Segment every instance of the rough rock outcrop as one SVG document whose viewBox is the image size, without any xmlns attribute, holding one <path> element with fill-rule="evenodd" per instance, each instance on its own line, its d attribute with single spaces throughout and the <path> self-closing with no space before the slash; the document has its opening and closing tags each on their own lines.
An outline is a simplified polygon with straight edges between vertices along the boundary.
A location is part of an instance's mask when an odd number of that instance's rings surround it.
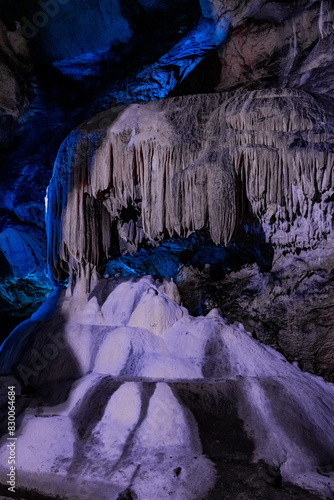
<svg viewBox="0 0 334 500">
<path fill-rule="evenodd" d="M 93 268 L 100 268 L 109 256 L 125 250 L 135 251 L 145 242 L 152 244 L 175 235 L 186 236 L 197 230 L 207 228 L 213 241 L 219 245 L 230 242 L 238 229 L 251 216 L 255 216 L 262 225 L 268 241 L 281 251 L 314 248 L 322 238 L 331 237 L 333 208 L 331 200 L 334 190 L 331 173 L 333 166 L 333 117 L 326 107 L 326 101 L 319 101 L 304 92 L 292 90 L 269 90 L 243 93 L 190 96 L 114 109 L 99 116 L 71 134 L 61 147 L 48 191 L 48 212 L 49 264 L 55 279 L 62 279 L 68 274 L 89 274 Z"/>
<path fill-rule="evenodd" d="M 0 149 L 6 148 L 12 144 L 14 138 L 18 133 L 17 128 L 18 122 L 27 106 L 29 101 L 28 93 L 29 87 L 27 80 L 27 76 L 31 70 L 31 62 L 29 53 L 26 42 L 21 33 L 19 28 L 15 31 L 9 33 L 0 19 Z"/>
<path fill-rule="evenodd" d="M 205 57 L 209 53 L 221 43 L 226 37 L 230 22 L 228 18 L 223 17 L 218 23 L 214 23 L 211 19 L 202 18 L 194 29 L 192 30 L 175 45 L 170 51 L 165 54 L 153 65 L 144 67 L 137 75 L 135 79 L 128 82 L 125 90 L 116 93 L 116 99 L 119 104 L 129 103 L 141 101 L 148 101 L 166 97 L 170 94 L 173 89 L 182 83 L 187 76 Z"/>
<path fill-rule="evenodd" d="M 70 78 L 77 80 L 104 74 L 108 70 L 107 66 L 112 65 L 112 72 L 122 73 L 122 65 L 126 67 L 128 73 L 138 66 L 138 59 L 141 64 L 153 63 L 189 30 L 196 25 L 202 13 L 199 4 L 190 0 L 163 2 L 143 2 L 144 6 L 136 0 L 101 0 L 98 4 L 92 0 L 86 0 L 84 7 L 80 0 L 59 0 L 41 1 L 37 3 L 33 0 L 17 0 L 14 8 L 9 0 L 4 0 L 0 9 L 0 15 L 10 27 L 16 22 L 21 23 L 24 36 L 28 41 L 36 61 L 53 66 Z M 153 46 L 147 49 L 151 40 Z"/>
<path fill-rule="evenodd" d="M 16 236 L 27 234 L 33 235 L 31 241 L 20 238 L 20 246 L 25 243 L 25 259 L 30 270 L 38 262 L 33 282 L 28 279 L 21 285 L 26 300 L 17 302 L 17 314 L 28 314 L 36 302 L 33 283 L 45 272 L 45 245 L 41 245 L 34 258 L 29 261 L 31 248 L 35 246 L 35 240 L 42 241 L 40 229 L 44 230 L 44 196 L 57 150 L 61 142 L 72 129 L 89 116 L 93 115 L 115 100 L 134 102 L 138 99 L 149 99 L 164 96 L 214 47 L 226 36 L 226 22 L 216 23 L 210 18 L 201 18 L 201 5 L 189 5 L 189 0 L 178 2 L 103 2 L 86 2 L 84 10 L 77 0 L 71 2 L 51 0 L 43 2 L 21 1 L 13 2 L 5 0 L 0 4 L 0 16 L 6 25 L 1 24 L 1 87 L 0 146 L 9 147 L 15 141 L 15 150 L 8 150 L 1 159 L 0 186 L 0 205 L 5 211 L 1 218 L 1 229 L 11 232 L 17 224 Z M 17 287 L 12 279 L 13 269 L 20 265 L 12 253 L 10 266 L 4 258 L 1 277 L 7 281 L 0 283 L 2 309 L 15 311 L 16 294 L 12 295 L 10 288 Z M 52 64 L 66 75 L 79 80 L 84 79 L 89 89 L 74 85 L 51 67 Z M 32 62 L 36 63 L 31 74 Z M 4 276 L 5 269 L 11 270 Z M 98 74 L 99 81 L 93 79 Z M 14 276 L 16 281 L 22 276 Z M 36 287 L 36 295 L 41 295 Z M 39 67 L 40 62 L 47 65 Z M 4 222 L 9 218 L 10 224 Z"/>
<path fill-rule="evenodd" d="M 220 307 L 230 322 L 239 322 L 258 339 L 282 353 L 303 370 L 322 376 L 328 381 L 334 382 L 334 359 L 333 304 L 334 298 L 332 241 L 320 245 L 314 251 L 302 251 L 298 254 L 274 257 L 273 265 L 270 272 L 262 272 L 256 264 L 247 264 L 238 269 L 232 269 L 221 279 L 215 266 L 213 274 L 209 268 L 201 271 L 193 267 L 184 268 L 176 278 L 183 303 L 192 313 L 204 313 L 214 307 Z"/>
<path fill-rule="evenodd" d="M 216 309 L 204 317 L 194 318 L 180 305 L 177 288 L 171 281 L 159 282 L 147 277 L 137 281 L 131 280 L 113 287 L 113 280 L 100 282 L 89 299 L 78 287 L 73 297 L 65 297 L 63 293 L 51 299 L 48 312 L 47 307 L 10 336 L 2 349 L 2 373 L 16 375 L 23 387 L 34 387 L 46 402 L 51 396 L 52 404 L 41 406 L 36 399 L 18 395 L 19 425 L 17 432 L 17 489 L 24 496 L 25 489 L 53 497 L 57 495 L 73 500 L 88 498 L 115 500 L 131 490 L 131 498 L 143 500 L 154 497 L 196 500 L 215 497 L 218 493 L 229 499 L 235 494 L 289 499 L 291 494 L 296 498 L 330 498 L 334 490 L 332 416 L 334 409 L 334 387 L 321 379 L 303 372 L 288 363 L 282 355 L 253 339 L 240 324 L 229 324 Z M 0 451 L 3 464 L 8 453 L 7 438 L 2 438 Z M 49 335 L 43 337 L 38 330 L 42 319 Z M 4 484 L 7 470 L 1 466 L 0 473 Z M 248 483 L 239 479 L 250 475 L 254 478 Z M 76 379 L 67 397 L 66 386 Z M 228 470 L 229 482 L 223 482 Z M 59 315 L 66 319 L 59 324 Z M 313 490 L 314 496 L 303 490 Z"/>
<path fill-rule="evenodd" d="M 287 2 L 262 2 L 261 8 L 254 10 L 250 17 L 241 19 L 237 26 L 232 30 L 226 43 L 222 44 L 218 52 L 221 63 L 221 71 L 220 82 L 217 87 L 218 90 L 229 90 L 241 87 L 251 89 L 274 87 L 300 88 L 312 93 L 334 96 L 332 83 L 334 68 L 332 59 L 334 18 L 333 6 L 331 2 L 323 0 L 319 2 L 301 1 L 291 3 Z"/>
</svg>

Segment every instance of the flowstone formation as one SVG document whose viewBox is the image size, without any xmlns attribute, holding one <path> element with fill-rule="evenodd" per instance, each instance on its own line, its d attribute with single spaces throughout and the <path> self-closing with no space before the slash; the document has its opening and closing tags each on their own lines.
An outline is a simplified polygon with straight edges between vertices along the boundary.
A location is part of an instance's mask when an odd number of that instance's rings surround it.
<svg viewBox="0 0 334 500">
<path fill-rule="evenodd" d="M 333 169 L 334 119 L 332 71 L 333 9 L 330 1 L 300 0 L 296 2 L 217 0 L 167 2 L 139 0 L 88 2 L 49 0 L 57 13 L 24 44 L 21 39 L 27 25 L 36 30 L 35 2 L 17 0 L 17 11 L 5 0 L 0 7 L 6 26 L 0 25 L 1 52 L 9 90 L 1 110 L 4 123 L 11 113 L 12 130 L 0 129 L 4 149 L 1 183 L 0 272 L 1 308 L 12 308 L 18 296 L 20 311 L 30 312 L 50 293 L 44 304 L 12 332 L 0 348 L 0 379 L 2 384 L 0 450 L 0 498 L 84 500 L 149 500 L 157 498 L 181 500 L 334 499 L 334 382 L 333 245 L 334 190 Z M 7 387 L 16 386 L 15 492 L 8 490 Z M 63 35 L 73 26 L 71 43 Z"/>
<path fill-rule="evenodd" d="M 137 251 L 145 239 L 152 244 L 174 236 L 187 236 L 197 230 L 207 229 L 214 243 L 222 245 L 230 243 L 238 228 L 251 214 L 260 222 L 269 241 L 277 249 L 310 249 L 332 234 L 332 197 L 334 190 L 332 181 L 334 125 L 333 114 L 327 111 L 326 100 L 319 102 L 304 92 L 292 90 L 267 90 L 243 93 L 188 96 L 111 110 L 86 123 L 70 135 L 60 149 L 48 193 L 47 217 L 50 248 L 49 263 L 53 275 L 59 279 L 66 273 L 87 275 L 89 267 L 100 268 L 108 257 L 122 251 Z"/>
<path fill-rule="evenodd" d="M 50 293 L 52 285 L 45 275 L 46 261 L 46 244 L 44 214 L 45 191 L 52 175 L 52 168 L 59 146 L 70 131 L 86 119 L 111 106 L 113 102 L 135 102 L 140 98 L 151 99 L 167 95 L 203 58 L 226 37 L 226 22 L 222 22 L 224 29 L 210 16 L 201 18 L 201 6 L 188 0 L 180 2 L 108 2 L 86 2 L 83 10 L 81 2 L 76 0 L 10 1 L 4 0 L 0 6 L 1 75 L 0 158 L 1 163 L 0 180 L 0 252 L 1 257 L 0 278 L 0 314 L 3 326 L 1 341 L 8 335 L 6 322 L 15 323 L 13 316 L 27 317 L 38 308 Z M 139 91 L 139 79 L 143 87 Z"/>
<path fill-rule="evenodd" d="M 157 280 L 152 277 L 98 276 L 105 262 L 145 246 L 157 247 L 161 241 L 166 249 L 175 236 L 188 253 L 204 254 L 206 244 L 208 255 L 226 246 L 232 268 L 239 256 L 240 272 L 245 271 L 240 240 L 253 237 L 253 250 L 264 235 L 273 254 L 266 270 L 256 263 L 266 282 L 273 264 L 283 272 L 287 263 L 303 254 L 316 255 L 324 241 L 332 242 L 332 118 L 325 104 L 302 91 L 270 90 L 183 97 L 113 109 L 88 121 L 70 135 L 59 151 L 47 197 L 47 220 L 50 268 L 55 280 L 70 280 L 66 291 L 59 288 L 36 314 L 16 329 L 1 348 L 2 379 L 23 386 L 18 398 L 19 424 L 17 445 L 26 458 L 17 464 L 18 489 L 23 498 L 28 490 L 54 498 L 147 499 L 154 497 L 182 499 L 255 498 L 273 496 L 279 498 L 331 498 L 334 490 L 333 467 L 332 413 L 334 408 L 333 385 L 290 364 L 284 356 L 260 342 L 239 323 L 224 319 L 224 312 L 212 306 L 209 314 L 193 317 L 181 302 L 189 300 L 189 286 L 196 272 L 195 257 L 192 266 L 179 269 L 175 277 L 180 289 L 171 279 Z M 198 272 L 198 278 L 220 260 L 216 257 Z M 6 437 L 2 438 L 1 457 L 7 456 Z M 237 271 L 226 268 L 227 279 Z M 1 472 L 3 484 L 6 476 L 4 467 Z M 111 271 L 113 259 L 106 268 Z"/>
<path fill-rule="evenodd" d="M 223 2 L 204 0 L 199 3 L 190 0 L 162 2 L 152 1 L 87 1 L 83 10 L 79 0 L 44 0 L 39 3 L 29 0 L 2 0 L 0 7 L 0 16 L 4 24 L 1 39 L 3 87 L 2 104 L 4 124 L 2 131 L 5 148 L 1 154 L 0 192 L 1 196 L 0 231 L 4 233 L 1 244 L 0 317 L 8 319 L 8 315 L 28 316 L 50 293 L 50 283 L 44 275 L 46 248 L 44 218 L 44 192 L 49 182 L 53 163 L 60 144 L 70 131 L 88 117 L 110 107 L 113 102 L 120 104 L 157 99 L 171 95 L 234 90 L 238 88 L 254 89 L 290 87 L 302 89 L 313 94 L 332 95 L 332 52 L 333 10 L 331 2 L 303 0 L 296 2 L 240 1 L 234 0 Z M 21 249 L 17 256 L 5 241 L 13 233 Z M 8 144 L 16 147 L 8 151 Z"/>
<path fill-rule="evenodd" d="M 70 298 L 63 291 L 10 337 L 5 345 L 7 360 L 2 362 L 4 372 L 15 373 L 25 387 L 30 386 L 30 396 L 24 389 L 18 397 L 20 415 L 16 446 L 20 453 L 17 462 L 17 490 L 24 499 L 27 491 L 50 498 L 82 499 L 167 498 L 185 499 L 252 498 L 331 498 L 333 491 L 332 463 L 334 451 L 332 416 L 334 409 L 334 386 L 287 363 L 282 355 L 253 339 L 240 323 L 230 324 L 214 309 L 205 317 L 194 318 L 180 303 L 179 293 L 174 282 L 146 278 L 118 283 L 113 279 L 100 281 L 89 297 L 78 287 Z M 0 443 L 1 464 L 5 463 L 8 450 L 6 437 Z M 2 484 L 6 482 L 6 466 L 0 469 Z M 5 382 L 13 384 L 13 378 L 6 377 Z"/>
<path fill-rule="evenodd" d="M 245 278 L 254 280 L 245 287 L 253 291 L 245 298 L 240 297 L 238 274 L 235 281 L 236 298 L 225 311 L 231 320 L 243 321 L 256 337 L 283 351 L 291 361 L 298 361 L 302 368 L 324 375 L 332 381 L 334 343 L 331 320 L 325 319 L 327 326 L 314 327 L 314 308 L 322 315 L 328 315 L 328 309 L 311 282 L 307 293 L 303 281 L 331 266 L 331 243 L 333 239 L 333 115 L 328 97 L 316 98 L 303 91 L 271 89 L 267 90 L 179 97 L 125 108 L 117 107 L 87 122 L 69 136 L 60 149 L 48 191 L 47 226 L 49 237 L 49 265 L 56 279 L 64 280 L 70 277 L 70 288 L 82 277 L 89 291 L 91 277 L 102 271 L 107 260 L 149 246 L 153 247 L 173 237 L 186 237 L 196 231 L 205 230 L 216 245 L 236 244 L 233 258 L 229 258 L 227 266 L 231 272 L 255 261 L 258 265 Z M 212 284 L 212 276 L 178 268 L 184 300 L 192 312 L 218 307 L 225 308 L 224 283 L 216 280 L 228 271 L 220 272 L 226 256 L 220 256 L 218 247 L 215 258 L 204 260 L 214 271 L 216 282 Z M 300 316 L 307 295 L 317 302 Z M 242 245 L 252 249 L 253 261 Z M 261 314 L 266 328 L 255 320 Z M 274 274 L 262 274 L 273 267 Z M 286 277 L 292 268 L 293 273 L 288 282 Z M 190 263 L 191 248 L 185 258 Z M 193 301 L 194 293 L 200 302 Z"/>
</svg>

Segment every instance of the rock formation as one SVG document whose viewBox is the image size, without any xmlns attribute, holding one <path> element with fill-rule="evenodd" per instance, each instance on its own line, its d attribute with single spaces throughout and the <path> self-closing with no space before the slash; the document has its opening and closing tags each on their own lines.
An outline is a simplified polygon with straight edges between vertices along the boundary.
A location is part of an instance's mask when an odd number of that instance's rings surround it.
<svg viewBox="0 0 334 500">
<path fill-rule="evenodd" d="M 334 119 L 332 71 L 333 7 L 327 0 L 270 1 L 231 0 L 171 1 L 139 0 L 87 2 L 51 0 L 47 3 L 22 0 L 15 5 L 6 0 L 0 4 L 0 29 L 2 81 L 0 140 L 3 147 L 0 184 L 0 310 L 34 313 L 11 333 L 0 348 L 1 414 L 0 453 L 0 498 L 85 500 L 149 500 L 156 498 L 181 500 L 332 499 L 334 491 L 334 451 L 333 428 L 334 393 L 333 234 L 334 201 L 333 168 Z M 16 493 L 8 491 L 7 387 L 16 386 Z M 47 259 L 45 238 L 44 197 L 46 210 Z"/>
<path fill-rule="evenodd" d="M 187 236 L 196 230 L 207 229 L 216 244 L 226 244 L 231 241 L 239 226 L 245 224 L 247 215 L 253 214 L 263 227 L 268 241 L 281 252 L 315 248 L 323 239 L 331 236 L 333 209 L 331 199 L 334 189 L 331 173 L 333 166 L 333 118 L 326 108 L 326 101 L 318 101 L 305 92 L 288 90 L 266 90 L 240 93 L 182 97 L 124 108 L 114 108 L 73 132 L 61 147 L 48 193 L 48 229 L 50 249 L 49 263 L 53 276 L 63 279 L 65 272 L 86 275 L 94 266 L 99 269 L 108 257 L 123 250 L 135 251 L 147 240 L 153 245 L 171 236 Z"/>
<path fill-rule="evenodd" d="M 27 46 L 26 41 L 22 35 L 19 27 L 14 31 L 9 34 L 1 20 L 0 21 L 0 103 L 0 149 L 9 147 L 18 133 L 17 128 L 18 122 L 27 106 L 29 101 L 28 91 L 27 78 L 32 68 L 31 58 Z"/>
<path fill-rule="evenodd" d="M 326 1 L 316 2 L 307 2 L 295 2 L 289 5 L 272 2 L 263 4 L 262 8 L 253 12 L 253 17 L 245 22 L 243 18 L 231 33 L 227 43 L 221 45 L 218 51 L 221 64 L 221 74 L 217 89 L 222 90 L 228 90 L 240 87 L 248 88 L 289 87 L 302 89 L 317 94 L 333 95 L 332 81 L 333 69 L 333 62 L 330 57 L 333 41 L 333 7 L 331 3 Z"/>
<path fill-rule="evenodd" d="M 12 365 L 12 370 L 25 386 L 34 387 L 40 397 L 33 400 L 23 393 L 19 398 L 21 412 L 17 443 L 20 454 L 17 469 L 17 487 L 24 497 L 26 489 L 53 498 L 56 494 L 74 500 L 87 498 L 122 499 L 126 493 L 133 498 L 147 499 L 152 497 L 188 499 L 242 498 L 244 494 L 267 496 L 273 494 L 275 498 L 330 498 L 334 486 L 331 470 L 334 451 L 331 415 L 334 409 L 334 390 L 332 385 L 289 364 L 282 355 L 253 339 L 240 324 L 230 324 L 214 309 L 205 317 L 193 318 L 180 303 L 176 285 L 169 281 L 159 282 L 147 277 L 121 283 L 108 293 L 113 280 L 101 283 L 88 299 L 78 288 L 73 297 L 58 296 L 58 310 L 55 316 L 54 302 L 49 304 L 49 311 L 37 313 L 24 328 L 29 335 L 29 352 L 25 347 L 21 328 L 7 340 L 5 371 Z M 8 453 L 6 437 L 0 443 L 3 464 Z M 66 397 L 62 391 L 72 378 L 77 378 Z M 232 478 L 233 496 L 224 477 L 228 472 Z M 41 334 L 40 322 L 48 332 L 48 344 Z M 249 476 L 249 485 L 238 484 L 238 478 Z M 5 481 L 6 468 L 1 467 L 0 478 Z M 40 398 L 53 403 L 40 407 Z M 270 484 L 280 489 L 283 479 L 285 486 L 276 493 Z M 315 491 L 319 496 L 310 495 L 303 489 Z"/>
</svg>

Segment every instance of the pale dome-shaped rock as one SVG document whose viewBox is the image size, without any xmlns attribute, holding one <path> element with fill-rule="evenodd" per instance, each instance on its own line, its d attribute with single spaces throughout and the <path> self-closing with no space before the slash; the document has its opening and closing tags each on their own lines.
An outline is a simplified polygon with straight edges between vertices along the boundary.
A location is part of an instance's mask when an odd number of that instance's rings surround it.
<svg viewBox="0 0 334 500">
<path fill-rule="evenodd" d="M 150 287 L 142 296 L 138 304 L 130 317 L 128 324 L 130 326 L 146 328 L 146 329 L 154 334 L 159 336 L 168 329 L 183 316 L 183 309 L 177 304 L 156 290 L 157 289 Z"/>
</svg>

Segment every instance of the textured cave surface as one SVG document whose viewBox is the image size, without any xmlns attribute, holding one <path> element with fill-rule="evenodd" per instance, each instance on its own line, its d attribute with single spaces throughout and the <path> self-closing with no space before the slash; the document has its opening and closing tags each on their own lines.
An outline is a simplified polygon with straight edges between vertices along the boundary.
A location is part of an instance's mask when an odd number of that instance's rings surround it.
<svg viewBox="0 0 334 500">
<path fill-rule="evenodd" d="M 184 500 L 333 499 L 334 491 L 334 284 L 333 229 L 334 203 L 333 154 L 334 140 L 333 69 L 334 11 L 331 1 L 202 0 L 198 1 L 115 0 L 92 2 L 50 0 L 46 25 L 27 33 L 26 21 L 36 20 L 36 3 L 31 0 L 3 0 L 0 4 L 0 313 L 4 338 L 24 318 L 0 347 L 1 415 L 0 450 L 0 498 L 90 500 L 149 500 L 153 498 Z M 17 389 L 17 493 L 11 496 L 6 487 L 6 387 L 14 383 Z M 37 12 L 47 12 L 39 1 Z"/>
<path fill-rule="evenodd" d="M 142 105 L 134 104 L 126 108 L 117 107 L 88 121 L 70 135 L 60 148 L 48 192 L 47 211 L 47 227 L 50 249 L 49 262 L 53 276 L 61 278 L 63 260 L 74 274 L 76 267 L 102 266 L 104 259 L 113 254 L 112 232 L 115 228 L 120 240 L 119 250 L 136 252 L 145 238 L 152 244 L 174 236 L 188 236 L 195 231 L 207 229 L 214 243 L 224 245 L 231 242 L 239 226 L 247 223 L 247 217 L 253 216 L 263 228 L 268 240 L 278 251 L 315 248 L 320 241 L 330 238 L 332 229 L 333 113 L 327 111 L 329 102 L 317 100 L 303 91 L 270 89 L 270 90 L 177 97 L 172 99 L 155 101 Z M 128 220 L 121 213 L 129 211 Z M 110 124 L 105 130 L 104 123 Z"/>
<path fill-rule="evenodd" d="M 18 132 L 18 121 L 28 106 L 29 100 L 28 86 L 26 80 L 32 69 L 32 63 L 27 45 L 27 41 L 22 37 L 19 30 L 8 32 L 2 21 L 0 21 L 1 64 L 0 83 L 1 94 L 0 103 L 1 108 L 0 117 L 0 148 L 8 147 L 13 141 Z"/>
<path fill-rule="evenodd" d="M 13 288 L 17 288 L 15 269 L 18 265 L 15 254 L 0 246 L 6 263 L 0 286 L 0 313 L 5 319 L 13 315 L 28 316 L 40 304 L 33 291 L 43 300 L 50 294 L 51 283 L 44 277 L 46 248 L 46 240 L 39 230 L 45 231 L 44 214 L 44 197 L 59 146 L 70 131 L 86 119 L 118 102 L 133 102 L 166 96 L 226 35 L 227 23 L 223 20 L 221 28 L 210 15 L 202 17 L 201 6 L 195 2 L 123 2 L 87 3 L 83 11 L 80 2 L 58 2 L 44 9 L 39 3 L 37 11 L 35 2 L 5 1 L 0 4 L 0 17 L 4 22 L 1 46 L 3 52 L 1 120 L 5 123 L 1 129 L 0 216 L 1 231 L 16 231 L 16 238 L 25 252 L 27 272 L 21 282 L 22 301 L 16 299 Z M 41 249 L 31 258 L 36 239 L 41 242 Z M 31 240 L 21 237 L 23 233 L 31 235 Z M 30 34 L 29 27 L 31 22 L 35 28 Z M 38 27 L 38 23 L 44 20 L 44 26 Z"/>
<path fill-rule="evenodd" d="M 255 89 L 288 87 L 302 89 L 314 95 L 332 95 L 332 63 L 331 57 L 333 14 L 331 3 L 326 1 L 270 2 L 216 2 L 202 1 L 200 6 L 195 2 L 111 2 L 87 3 L 83 11 L 77 1 L 65 2 L 49 14 L 39 5 L 37 11 L 34 2 L 4 0 L 0 6 L 0 17 L 3 21 L 2 50 L 2 119 L 4 123 L 0 156 L 1 230 L 17 230 L 16 237 L 26 249 L 26 267 L 37 271 L 24 277 L 21 288 L 25 298 L 22 302 L 12 299 L 15 283 L 11 278 L 16 263 L 14 254 L 6 255 L 8 271 L 1 280 L 1 315 L 29 316 L 37 304 L 33 292 L 36 283 L 42 297 L 49 295 L 50 283 L 41 274 L 45 268 L 45 239 L 42 243 L 43 250 L 32 260 L 30 248 L 36 245 L 21 237 L 24 232 L 41 241 L 40 229 L 44 230 L 44 197 L 59 146 L 66 136 L 83 121 L 115 103 L 129 103 L 175 95 L 233 90 L 237 88 Z M 33 22 L 34 16 L 41 12 L 49 21 L 33 36 L 27 35 L 26 20 Z M 62 61 L 66 77 L 56 67 Z M 123 42 L 119 44 L 120 26 L 128 28 L 122 30 Z"/>
<path fill-rule="evenodd" d="M 334 487 L 332 474 L 334 447 L 332 428 L 332 415 L 334 408 L 334 386 L 290 364 L 280 353 L 252 338 L 240 323 L 231 323 L 223 319 L 218 309 L 212 309 L 208 315 L 195 318 L 181 304 L 177 286 L 171 281 L 145 277 L 118 283 L 112 278 L 99 284 L 89 298 L 79 286 L 71 297 L 63 290 L 54 295 L 36 314 L 9 337 L 2 352 L 2 371 L 9 374 L 1 380 L 13 384 L 14 374 L 22 385 L 22 393 L 18 397 L 18 418 L 17 445 L 24 457 L 18 461 L 18 490 L 29 490 L 52 498 L 57 494 L 73 500 L 86 498 L 111 499 L 121 498 L 124 491 L 132 491 L 132 498 L 175 498 L 179 499 L 232 498 L 330 498 Z M 7 454 L 7 438 L 1 438 L 0 449 L 2 464 Z M 4 481 L 5 470 L 0 468 L 0 479 Z"/>
<path fill-rule="evenodd" d="M 175 236 L 186 237 L 196 231 L 207 231 L 213 243 L 226 246 L 226 254 L 234 244 L 234 250 L 222 273 L 225 256 L 211 250 L 212 256 L 201 264 L 208 265 L 216 279 L 210 281 L 210 273 L 195 269 L 193 277 L 189 268 L 176 267 L 174 279 L 178 277 L 191 311 L 219 307 L 235 320 L 246 319 L 248 328 L 261 340 L 268 342 L 304 368 L 333 380 L 333 333 L 329 307 L 331 303 L 331 249 L 333 238 L 333 152 L 333 115 L 328 111 L 328 98 L 316 99 L 303 90 L 266 90 L 179 97 L 112 109 L 87 122 L 68 137 L 60 149 L 48 193 L 47 228 L 49 236 L 49 262 L 53 275 L 62 281 L 70 273 L 70 288 L 81 277 L 86 280 L 88 291 L 92 279 L 108 259 L 149 245 L 154 246 Z M 226 271 L 234 271 L 255 262 L 255 268 L 241 271 L 245 276 L 243 295 L 234 274 L 226 276 Z M 236 297 L 225 306 L 225 279 L 236 280 Z M 305 304 L 310 300 L 316 302 L 306 309 Z M 266 261 L 261 266 L 260 251 Z M 253 261 L 248 257 L 251 249 L 254 255 Z M 145 266 L 138 274 L 145 274 Z"/>
</svg>

